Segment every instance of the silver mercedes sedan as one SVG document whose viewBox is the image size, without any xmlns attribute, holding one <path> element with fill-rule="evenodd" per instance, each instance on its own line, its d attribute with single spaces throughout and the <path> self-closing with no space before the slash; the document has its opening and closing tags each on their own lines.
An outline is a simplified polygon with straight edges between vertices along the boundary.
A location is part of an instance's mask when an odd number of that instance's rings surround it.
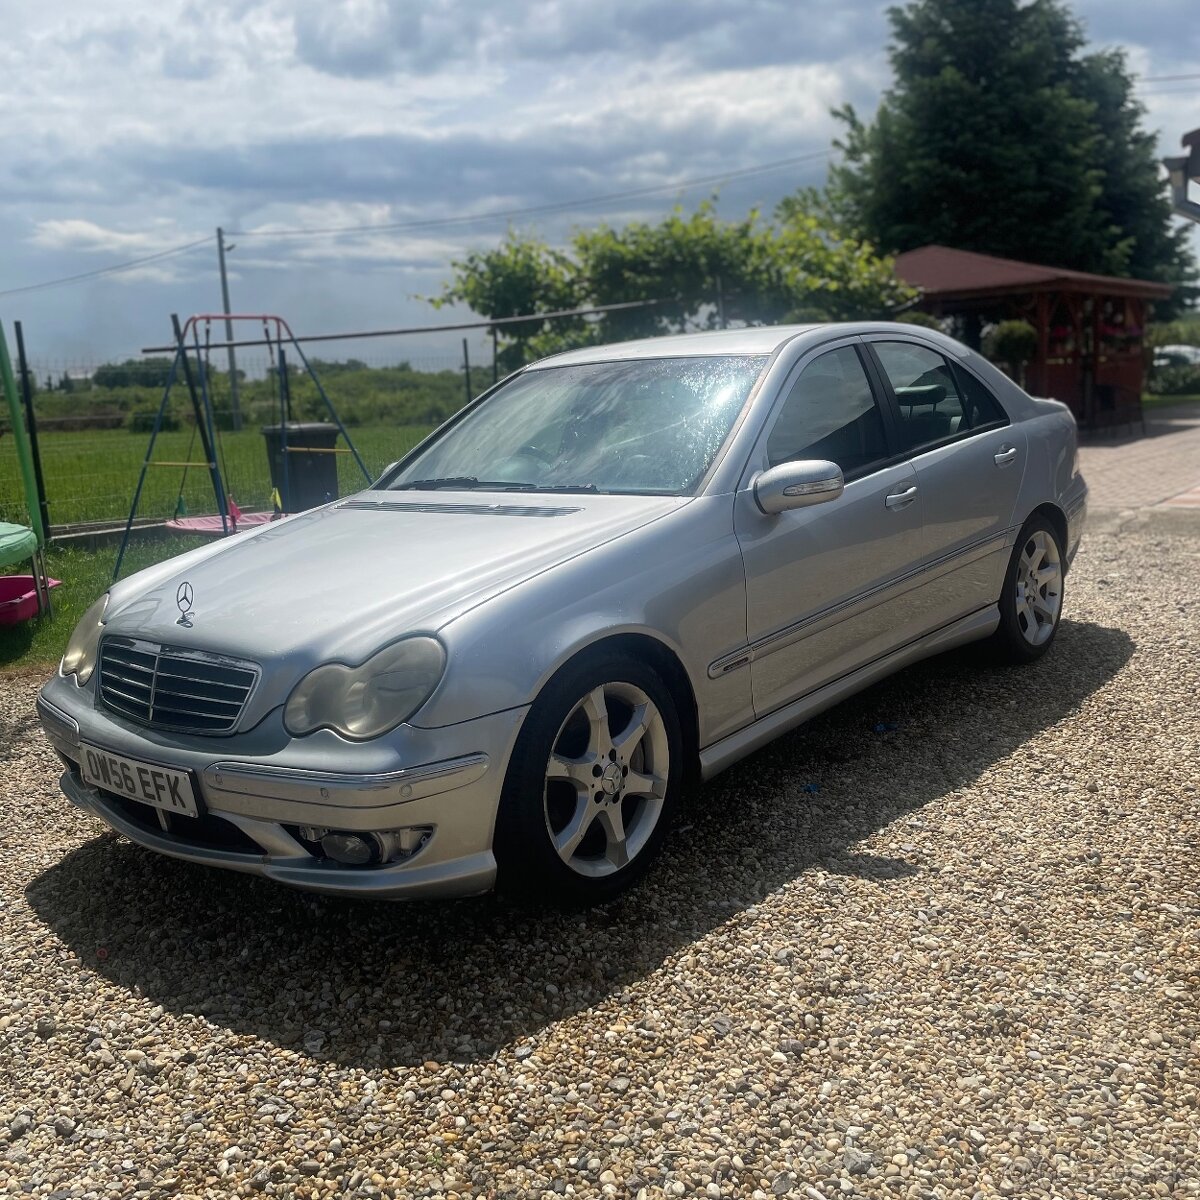
<svg viewBox="0 0 1200 1200">
<path fill-rule="evenodd" d="M 245 871 L 315 891 L 382 897 L 461 896 L 500 886 L 558 903 L 609 899 L 649 869 L 689 788 L 844 697 L 923 657 L 986 637 L 1014 664 L 1032 663 L 1052 646 L 1087 506 L 1072 415 L 1061 402 L 1032 398 L 977 354 L 947 337 L 908 324 L 851 323 L 686 335 L 577 350 L 527 366 L 466 407 L 363 492 L 170 560 L 114 585 L 84 616 L 38 705 L 43 727 L 66 765 L 61 784 L 68 798 L 141 846 L 193 862 Z"/>
</svg>

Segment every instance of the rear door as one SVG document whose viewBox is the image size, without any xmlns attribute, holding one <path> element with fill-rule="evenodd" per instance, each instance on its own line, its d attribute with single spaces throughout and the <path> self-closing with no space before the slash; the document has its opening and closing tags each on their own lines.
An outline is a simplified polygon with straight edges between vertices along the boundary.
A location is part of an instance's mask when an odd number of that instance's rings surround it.
<svg viewBox="0 0 1200 1200">
<path fill-rule="evenodd" d="M 818 349 L 801 360 L 788 378 L 749 463 L 735 502 L 735 527 L 746 567 L 748 628 L 755 709 L 758 716 L 778 708 L 911 639 L 919 617 L 903 594 L 922 549 L 922 506 L 913 465 L 897 454 L 887 412 L 869 379 L 861 339 L 855 338 Z M 847 485 L 836 500 L 771 516 L 762 514 L 754 498 L 752 480 L 759 471 L 788 460 L 829 459 L 841 466 Z"/>
<path fill-rule="evenodd" d="M 891 406 L 902 450 L 912 458 L 924 507 L 922 560 L 927 569 L 925 593 L 934 625 L 941 625 L 997 601 L 1009 552 L 1007 544 L 1027 457 L 1024 429 L 1012 424 L 999 401 L 970 370 L 927 345 L 895 335 L 875 335 L 866 340 Z"/>
</svg>

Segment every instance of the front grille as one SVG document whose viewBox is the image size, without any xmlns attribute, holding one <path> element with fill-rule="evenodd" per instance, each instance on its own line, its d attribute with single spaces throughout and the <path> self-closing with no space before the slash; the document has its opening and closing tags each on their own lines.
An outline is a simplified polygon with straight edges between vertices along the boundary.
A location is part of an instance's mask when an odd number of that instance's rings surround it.
<svg viewBox="0 0 1200 1200">
<path fill-rule="evenodd" d="M 101 642 L 99 669 L 99 695 L 106 708 L 147 726 L 203 734 L 218 734 L 231 731 L 236 725 L 259 674 L 253 665 L 198 651 L 178 649 L 134 639 L 109 636 Z"/>
</svg>

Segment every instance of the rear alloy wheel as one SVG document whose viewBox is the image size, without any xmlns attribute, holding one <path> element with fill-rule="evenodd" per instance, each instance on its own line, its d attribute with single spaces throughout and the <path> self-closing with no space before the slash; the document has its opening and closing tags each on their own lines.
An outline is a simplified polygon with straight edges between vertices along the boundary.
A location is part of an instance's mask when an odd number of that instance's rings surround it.
<svg viewBox="0 0 1200 1200">
<path fill-rule="evenodd" d="M 1034 516 L 1023 528 L 1014 547 L 999 605 L 1001 621 L 996 637 L 1001 648 L 1011 661 L 1031 662 L 1042 656 L 1049 648 L 1056 634 L 1062 609 L 1064 586 L 1063 554 L 1056 531 L 1044 517 Z"/>
<path fill-rule="evenodd" d="M 501 885 L 541 898 L 578 903 L 606 900 L 631 884 L 646 869 L 662 841 L 680 777 L 681 739 L 673 697 L 656 674 L 643 664 L 621 655 L 571 666 L 552 681 L 532 707 L 518 742 L 506 782 L 495 836 Z"/>
</svg>

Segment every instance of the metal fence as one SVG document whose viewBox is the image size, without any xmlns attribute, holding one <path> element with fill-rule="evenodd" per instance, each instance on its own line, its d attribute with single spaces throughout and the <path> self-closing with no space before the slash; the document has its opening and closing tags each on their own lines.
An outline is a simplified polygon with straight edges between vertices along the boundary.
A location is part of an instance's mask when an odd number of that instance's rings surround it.
<svg viewBox="0 0 1200 1200">
<path fill-rule="evenodd" d="M 172 347 L 150 347 L 135 362 L 147 370 L 123 373 L 114 365 L 32 354 L 28 363 L 49 522 L 53 530 L 125 522 L 164 390 L 162 378 Z M 373 477 L 507 369 L 496 360 L 496 326 L 468 323 L 441 328 L 312 335 L 299 340 Z M 215 450 L 227 493 L 246 511 L 271 507 L 272 487 L 264 428 L 280 421 L 278 367 L 273 352 L 249 336 L 236 346 L 238 379 L 236 413 L 223 329 L 214 323 L 204 357 L 216 425 Z M 217 506 L 185 385 L 173 385 L 137 514 L 139 518 L 165 520 L 177 514 L 215 514 Z M 22 495 L 12 438 L 0 433 L 0 521 L 27 522 L 26 500 Z M 292 420 L 319 420 L 325 412 L 317 391 L 292 359 L 287 362 Z M 341 494 L 360 489 L 364 483 L 352 455 L 340 454 L 337 461 Z M 520 320 L 550 323 L 606 310 L 587 309 L 561 314 L 533 314 Z"/>
</svg>

